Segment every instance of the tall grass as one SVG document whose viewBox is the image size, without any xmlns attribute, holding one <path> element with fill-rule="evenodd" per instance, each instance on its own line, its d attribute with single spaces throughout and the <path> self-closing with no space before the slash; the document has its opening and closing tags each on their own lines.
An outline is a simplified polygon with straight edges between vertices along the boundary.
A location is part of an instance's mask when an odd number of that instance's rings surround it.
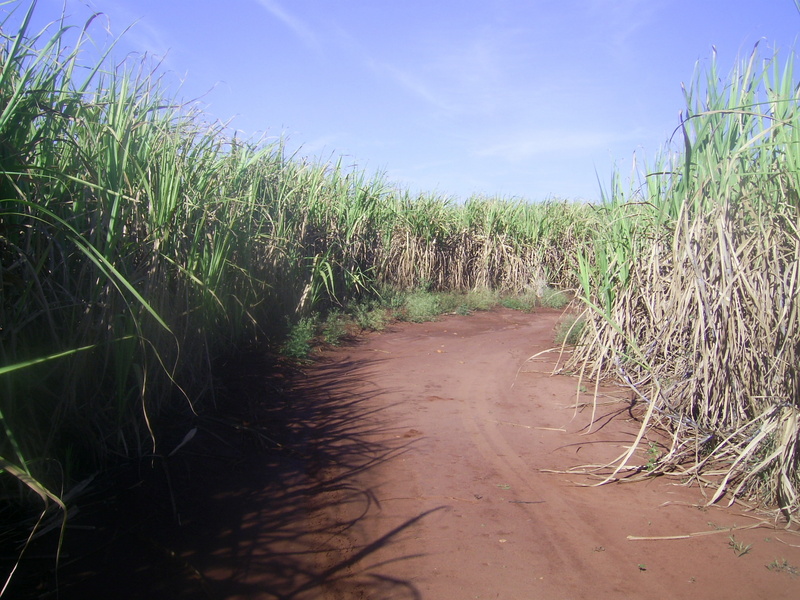
<svg viewBox="0 0 800 600">
<path fill-rule="evenodd" d="M 763 61 L 756 50 L 724 80 L 718 77 L 716 61 L 685 90 L 686 110 L 676 134 L 678 140 L 651 169 L 642 187 L 626 197 L 617 186 L 605 204 L 610 221 L 591 251 L 580 255 L 582 287 L 588 322 L 570 366 L 594 377 L 613 377 L 624 381 L 647 408 L 639 439 L 615 464 L 610 479 L 634 467 L 634 453 L 649 427 L 659 423 L 673 435 L 670 449 L 659 458 L 654 473 L 677 473 L 713 485 L 709 501 L 740 498 L 777 505 L 787 517 L 795 517 L 800 506 L 800 425 L 798 290 L 800 283 L 800 161 L 800 122 L 798 90 L 791 57 L 781 64 L 776 56 Z"/>
<path fill-rule="evenodd" d="M 371 296 L 378 287 L 464 289 L 483 286 L 523 290 L 543 278 L 558 286 L 576 285 L 574 251 L 593 230 L 591 208 L 555 201 L 539 205 L 474 198 L 464 206 L 433 196 L 414 197 L 389 185 L 381 175 L 369 176 L 355 168 L 287 156 L 281 143 L 263 145 L 228 136 L 223 127 L 171 96 L 158 71 L 145 61 L 82 63 L 81 47 L 91 23 L 77 28 L 61 21 L 40 32 L 29 31 L 35 4 L 14 4 L 18 26 L 7 16 L 0 26 L 0 373 L 0 489 L 10 522 L 37 505 L 44 516 L 55 507 L 66 518 L 65 498 L 72 487 L 115 460 L 162 454 L 161 431 L 214 407 L 213 361 L 250 338 L 278 342 L 290 323 L 296 323 L 313 312 Z M 35 515 L 30 522 L 32 534 L 40 522 Z"/>
<path fill-rule="evenodd" d="M 578 285 L 576 262 L 577 249 L 583 245 L 597 226 L 600 216 L 588 205 L 554 200 L 533 204 L 520 201 L 472 198 L 460 206 L 436 197 L 410 198 L 406 196 L 394 201 L 394 216 L 389 237 L 385 240 L 387 268 L 381 273 L 385 282 L 406 288 L 421 287 L 439 290 L 468 290 L 482 287 L 510 291 L 520 291 L 538 281 L 546 281 L 559 287 L 572 288 Z"/>
</svg>

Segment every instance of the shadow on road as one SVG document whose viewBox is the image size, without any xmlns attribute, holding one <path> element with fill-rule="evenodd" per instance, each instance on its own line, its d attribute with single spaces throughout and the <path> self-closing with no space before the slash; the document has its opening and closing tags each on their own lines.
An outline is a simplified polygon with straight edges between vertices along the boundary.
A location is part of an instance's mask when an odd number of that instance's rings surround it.
<svg viewBox="0 0 800 600">
<path fill-rule="evenodd" d="M 78 502 L 79 512 L 71 519 L 58 574 L 52 574 L 53 560 L 29 560 L 22 567 L 15 585 L 37 587 L 31 597 L 68 599 L 107 598 L 271 598 L 291 600 L 321 597 L 330 592 L 339 598 L 354 586 L 368 598 L 420 598 L 414 585 L 381 574 L 381 562 L 374 554 L 408 532 L 434 510 L 420 513 L 366 544 L 356 535 L 362 519 L 377 506 L 372 492 L 356 485 L 353 478 L 404 453 L 413 442 L 381 427 L 380 414 L 366 406 L 377 390 L 368 388 L 358 376 L 372 365 L 334 363 L 313 369 L 313 378 L 288 368 L 282 368 L 260 355 L 239 357 L 227 366 L 224 397 L 213 416 L 205 416 L 175 432 L 176 442 L 193 426 L 197 434 L 173 455 L 167 456 L 176 443 L 161 451 L 165 454 L 122 469 Z"/>
</svg>

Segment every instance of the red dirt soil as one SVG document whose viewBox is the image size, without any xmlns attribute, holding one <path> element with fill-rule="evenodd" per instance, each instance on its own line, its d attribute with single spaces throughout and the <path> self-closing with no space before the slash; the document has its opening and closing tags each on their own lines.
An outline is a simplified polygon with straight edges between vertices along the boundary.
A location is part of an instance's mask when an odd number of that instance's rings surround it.
<svg viewBox="0 0 800 600">
<path fill-rule="evenodd" d="M 606 389 L 590 429 L 591 393 L 577 393 L 577 378 L 551 375 L 558 351 L 532 356 L 551 347 L 559 312 L 541 309 L 533 315 L 502 309 L 466 317 L 450 316 L 433 323 L 393 325 L 388 331 L 367 335 L 342 348 L 327 351 L 301 373 L 281 373 L 256 355 L 229 365 L 228 396 L 236 400 L 220 408 L 224 418 L 200 421 L 197 435 L 170 458 L 142 464 L 113 502 L 96 493 L 73 521 L 79 529 L 69 530 L 58 581 L 40 573 L 38 597 L 53 597 L 56 584 L 61 598 L 368 599 L 671 599 L 800 599 L 800 537 L 779 527 L 758 524 L 765 519 L 736 505 L 730 508 L 706 507 L 702 490 L 665 477 L 593 488 L 587 475 L 557 473 L 578 465 L 605 463 L 619 456 L 633 441 L 639 426 L 623 388 Z M 632 540 L 627 537 L 683 536 L 704 533 L 681 539 Z M 640 450 L 633 461 L 645 465 L 649 457 Z M 38 581 L 30 572 L 21 581 Z"/>
</svg>

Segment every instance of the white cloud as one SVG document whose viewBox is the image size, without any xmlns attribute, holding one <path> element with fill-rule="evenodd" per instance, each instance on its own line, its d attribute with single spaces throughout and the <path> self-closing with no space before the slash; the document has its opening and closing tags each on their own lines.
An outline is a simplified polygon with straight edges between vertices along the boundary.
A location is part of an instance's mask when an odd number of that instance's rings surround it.
<svg viewBox="0 0 800 600">
<path fill-rule="evenodd" d="M 259 4 L 273 16 L 289 28 L 300 40 L 306 47 L 317 52 L 321 49 L 321 45 L 317 36 L 311 28 L 302 20 L 287 11 L 275 0 L 257 0 Z"/>
</svg>

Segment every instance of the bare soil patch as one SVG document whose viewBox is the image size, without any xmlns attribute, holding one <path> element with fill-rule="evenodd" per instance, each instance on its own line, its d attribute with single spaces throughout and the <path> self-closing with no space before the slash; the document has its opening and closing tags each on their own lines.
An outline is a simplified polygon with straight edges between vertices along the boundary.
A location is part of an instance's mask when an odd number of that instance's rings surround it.
<svg viewBox="0 0 800 600">
<path fill-rule="evenodd" d="M 388 331 L 368 335 L 343 348 L 327 351 L 301 373 L 283 372 L 256 355 L 230 365 L 229 400 L 217 419 L 200 421 L 197 435 L 172 457 L 144 463 L 115 492 L 88 496 L 68 535 L 57 583 L 46 560 L 28 562 L 18 585 L 34 585 L 38 597 L 79 598 L 427 599 L 474 598 L 635 598 L 800 598 L 800 538 L 779 528 L 758 525 L 762 517 L 739 507 L 707 507 L 701 490 L 664 477 L 638 483 L 589 487 L 591 478 L 548 472 L 615 459 L 632 442 L 639 427 L 623 389 L 605 389 L 594 424 L 590 429 L 591 394 L 577 392 L 576 378 L 550 375 L 557 352 L 526 359 L 552 346 L 558 311 L 542 310 L 533 315 L 503 309 L 465 317 L 451 316 L 432 323 L 395 325 Z M 629 536 L 649 538 L 699 534 L 681 539 L 631 540 Z"/>
</svg>

